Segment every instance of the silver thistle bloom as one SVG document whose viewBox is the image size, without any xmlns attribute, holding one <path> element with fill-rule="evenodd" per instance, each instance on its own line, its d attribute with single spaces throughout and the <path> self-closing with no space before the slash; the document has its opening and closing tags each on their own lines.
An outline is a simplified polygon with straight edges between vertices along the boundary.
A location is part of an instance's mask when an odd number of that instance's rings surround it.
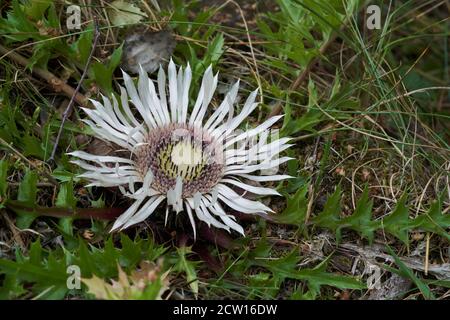
<svg viewBox="0 0 450 320">
<path fill-rule="evenodd" d="M 126 89 L 121 87 L 121 107 L 114 96 L 110 99 L 103 97 L 103 104 L 91 99 L 95 109 L 82 108 L 89 118 L 83 121 L 91 127 L 97 137 L 118 145 L 118 156 L 102 156 L 76 151 L 69 153 L 77 159 L 72 162 L 87 171 L 79 176 L 90 180 L 89 186 L 118 187 L 124 195 L 135 201 L 115 222 L 112 230 L 125 228 L 143 221 L 152 214 L 161 203 L 166 200 L 166 223 L 170 207 L 178 213 L 186 211 L 196 237 L 195 216 L 209 226 L 236 231 L 244 235 L 244 231 L 233 215 L 227 214 L 222 203 L 237 211 L 248 214 L 265 214 L 273 210 L 260 202 L 247 199 L 230 187 L 236 187 L 257 195 L 279 195 L 277 191 L 244 183 L 243 179 L 259 182 L 284 180 L 290 176 L 277 174 L 257 175 L 257 171 L 272 170 L 292 158 L 277 155 L 290 147 L 289 138 L 269 139 L 269 128 L 283 116 L 276 116 L 247 131 L 238 132 L 238 127 L 259 104 L 255 101 L 257 90 L 253 91 L 246 100 L 240 113 L 234 116 L 234 104 L 237 96 L 239 80 L 233 85 L 218 108 L 214 110 L 208 119 L 204 119 L 217 85 L 218 75 L 213 75 L 211 65 L 205 72 L 197 98 L 190 114 L 188 116 L 189 92 L 192 74 L 189 64 L 184 71 L 181 66 L 177 72 L 174 63 L 170 61 L 168 69 L 168 96 L 166 96 L 166 74 L 161 67 L 157 78 L 158 92 L 146 72 L 141 69 L 136 87 L 128 74 L 124 72 L 123 76 Z M 137 119 L 129 106 L 130 100 L 140 115 Z"/>
</svg>

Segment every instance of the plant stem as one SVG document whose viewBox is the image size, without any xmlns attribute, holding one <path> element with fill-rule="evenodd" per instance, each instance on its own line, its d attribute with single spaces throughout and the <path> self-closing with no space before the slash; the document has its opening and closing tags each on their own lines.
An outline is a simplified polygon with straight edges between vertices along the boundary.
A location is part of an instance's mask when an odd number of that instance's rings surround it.
<svg viewBox="0 0 450 320">
<path fill-rule="evenodd" d="M 50 158 L 47 160 L 48 162 L 53 160 L 59 143 L 64 125 L 67 118 L 70 113 L 76 95 L 79 91 L 81 87 L 83 81 L 86 75 L 91 61 L 97 45 L 100 33 L 98 24 L 97 19 L 94 19 L 94 36 L 93 41 L 92 48 L 85 66 L 84 70 L 76 88 L 65 111 L 64 110 L 62 121 L 54 145 Z"/>
</svg>

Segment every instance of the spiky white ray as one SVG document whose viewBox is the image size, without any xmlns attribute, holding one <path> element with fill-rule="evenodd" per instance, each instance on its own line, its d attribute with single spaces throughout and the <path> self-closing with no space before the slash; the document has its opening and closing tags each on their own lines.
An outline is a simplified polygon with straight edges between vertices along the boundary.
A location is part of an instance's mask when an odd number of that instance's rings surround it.
<svg viewBox="0 0 450 320">
<path fill-rule="evenodd" d="M 157 126 L 155 121 L 149 109 L 150 106 L 145 106 L 141 100 L 139 96 L 135 86 L 131 78 L 126 72 L 122 71 L 123 76 L 126 89 L 129 96 L 131 100 L 146 124 L 149 129 L 156 128 Z"/>
<path fill-rule="evenodd" d="M 260 202 L 247 199 L 236 193 L 235 191 L 223 184 L 219 183 L 217 186 L 218 194 L 218 198 L 224 202 L 229 206 L 234 209 L 240 212 L 247 213 L 262 213 L 273 212 L 271 209 Z"/>
<path fill-rule="evenodd" d="M 237 81 L 232 87 L 230 91 L 226 95 L 223 102 L 221 104 L 210 117 L 204 125 L 204 129 L 212 131 L 213 135 L 215 129 L 223 120 L 227 114 L 232 116 L 233 112 L 233 106 L 237 96 L 240 81 Z"/>
<path fill-rule="evenodd" d="M 205 72 L 202 81 L 201 87 L 197 99 L 190 117 L 189 124 L 195 126 L 201 127 L 202 121 L 216 89 L 218 80 L 218 74 L 215 76 L 213 76 L 212 68 L 210 65 Z"/>
</svg>

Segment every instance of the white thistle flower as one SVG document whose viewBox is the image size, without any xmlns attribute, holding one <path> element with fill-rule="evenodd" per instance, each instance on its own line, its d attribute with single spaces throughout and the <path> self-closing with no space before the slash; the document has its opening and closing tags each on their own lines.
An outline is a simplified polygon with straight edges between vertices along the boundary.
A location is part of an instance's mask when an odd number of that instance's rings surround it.
<svg viewBox="0 0 450 320">
<path fill-rule="evenodd" d="M 192 76 L 189 64 L 185 70 L 180 67 L 177 73 L 174 63 L 170 61 L 168 72 L 168 98 L 166 98 L 166 74 L 161 67 L 158 74 L 158 93 L 145 71 L 141 68 L 137 88 L 128 74 L 123 73 L 126 90 L 121 86 L 121 108 L 114 95 L 111 100 L 103 96 L 103 104 L 93 100 L 94 109 L 82 108 L 91 120 L 84 120 L 99 138 L 113 143 L 120 147 L 120 156 L 102 156 L 76 151 L 68 154 L 79 159 L 71 161 L 87 171 L 79 176 L 92 181 L 88 186 L 119 187 L 123 194 L 135 201 L 115 222 L 111 230 L 122 229 L 143 221 L 152 214 L 161 203 L 166 200 L 166 223 L 170 205 L 177 213 L 186 211 L 196 237 L 194 215 L 209 226 L 234 230 L 244 235 L 244 229 L 223 208 L 221 202 L 237 211 L 248 214 L 265 214 L 273 210 L 260 202 L 247 199 L 233 190 L 230 186 L 259 195 L 279 195 L 276 190 L 246 184 L 240 181 L 242 178 L 258 182 L 279 181 L 290 177 L 286 175 L 256 175 L 258 171 L 269 171 L 292 158 L 286 157 L 278 158 L 278 154 L 289 147 L 289 138 L 273 139 L 268 143 L 268 130 L 281 116 L 272 117 L 257 127 L 244 132 L 237 132 L 238 127 L 258 105 L 255 101 L 257 90 L 251 93 L 238 115 L 233 116 L 234 104 L 238 92 L 239 80 L 234 84 L 220 105 L 208 119 L 204 119 L 217 85 L 218 76 L 213 74 L 211 66 L 205 72 L 197 98 L 190 115 L 188 115 L 189 91 Z M 138 111 L 141 119 L 135 117 L 129 106 L 129 99 Z M 253 144 L 244 143 L 253 138 Z"/>
</svg>

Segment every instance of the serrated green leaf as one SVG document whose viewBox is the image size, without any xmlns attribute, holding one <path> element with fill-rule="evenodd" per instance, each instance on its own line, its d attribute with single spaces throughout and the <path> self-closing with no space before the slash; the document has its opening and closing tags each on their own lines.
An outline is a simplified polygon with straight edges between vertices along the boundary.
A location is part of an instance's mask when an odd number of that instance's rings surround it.
<svg viewBox="0 0 450 320">
<path fill-rule="evenodd" d="M 52 176 L 61 182 L 63 182 L 63 183 L 72 181 L 76 182 L 79 180 L 73 172 L 70 172 L 62 168 L 58 168 L 53 171 Z"/>
<path fill-rule="evenodd" d="M 33 156 L 43 160 L 45 152 L 45 151 L 42 147 L 41 141 L 37 137 L 30 135 L 27 134 L 22 137 L 23 154 L 28 157 L 29 156 Z"/>
<path fill-rule="evenodd" d="M 59 227 L 61 232 L 65 235 L 73 236 L 73 218 L 68 217 L 64 217 L 59 219 L 58 224 Z"/>
<path fill-rule="evenodd" d="M 0 272 L 8 274 L 17 274 L 17 277 L 23 280 L 30 281 L 36 281 L 49 280 L 50 283 L 54 281 L 62 280 L 61 278 L 54 274 L 48 274 L 48 272 L 40 267 L 28 264 L 19 264 L 13 261 L 4 259 L 0 259 Z"/>
<path fill-rule="evenodd" d="M 197 297 L 198 293 L 198 288 L 199 282 L 197 278 L 197 274 L 194 262 L 188 260 L 187 257 L 188 254 L 192 252 L 190 247 L 181 247 L 177 249 L 179 259 L 177 265 L 176 263 L 175 269 L 180 272 L 184 272 L 186 275 L 186 280 L 195 296 Z"/>
<path fill-rule="evenodd" d="M 97 200 L 91 200 L 91 205 L 89 205 L 93 208 L 104 208 L 105 206 L 105 201 L 103 197 L 104 196 L 100 196 Z"/>
<path fill-rule="evenodd" d="M 406 204 L 407 197 L 406 192 L 400 199 L 397 203 L 393 211 L 386 217 L 382 220 L 382 224 L 385 230 L 391 234 L 395 236 L 408 246 L 409 244 L 409 236 L 408 231 L 411 227 L 409 221 L 409 210 Z"/>
<path fill-rule="evenodd" d="M 29 262 L 36 265 L 40 264 L 42 259 L 42 249 L 39 237 L 38 240 L 32 243 L 30 247 L 29 256 Z"/>
<path fill-rule="evenodd" d="M 31 21 L 27 19 L 26 15 L 21 6 L 19 0 L 12 0 L 12 10 L 7 12 L 6 19 L 0 17 L 0 26 L 3 30 L 3 36 L 7 39 L 11 41 L 23 41 L 32 38 L 35 34 L 40 35 L 36 32 L 37 30 Z"/>
<path fill-rule="evenodd" d="M 112 89 L 111 84 L 111 80 L 107 66 L 100 62 L 93 62 L 90 68 L 91 76 L 91 78 L 94 79 L 97 84 L 103 89 L 109 93 Z"/>
<path fill-rule="evenodd" d="M 297 276 L 297 279 L 302 280 L 306 280 L 312 288 L 317 288 L 324 285 L 335 287 L 341 289 L 364 289 L 365 287 L 362 283 L 353 277 L 345 276 L 320 270 L 312 269 L 304 269 L 300 270 Z"/>
<path fill-rule="evenodd" d="M 224 51 L 223 47 L 224 43 L 224 39 L 223 34 L 219 33 L 208 46 L 207 54 L 209 55 L 209 62 L 214 65 L 218 62 L 221 56 L 223 55 Z"/>
<path fill-rule="evenodd" d="M 78 252 L 78 256 L 75 258 L 73 263 L 79 266 L 81 271 L 82 271 L 82 276 L 85 278 L 89 278 L 93 275 L 96 268 L 88 248 L 84 241 L 80 241 L 79 243 Z"/>
<path fill-rule="evenodd" d="M 307 183 L 297 190 L 297 191 L 293 196 L 287 195 L 287 205 L 285 210 L 281 214 L 272 216 L 274 220 L 278 223 L 289 224 L 300 226 L 304 224 L 306 216 L 307 211 L 308 199 L 306 196 L 309 188 L 309 183 Z"/>
<path fill-rule="evenodd" d="M 139 244 L 137 246 L 135 242 L 134 242 L 126 235 L 122 233 L 121 236 L 121 243 L 122 247 L 120 261 L 123 266 L 128 267 L 129 267 L 136 264 L 142 259 L 142 255 L 141 248 Z M 137 240 L 138 242 L 141 240 Z"/>
<path fill-rule="evenodd" d="M 79 238 L 79 246 L 69 250 L 58 248 L 51 251 L 44 250 L 39 241 L 32 243 L 27 257 L 19 250 L 16 251 L 16 261 L 5 259 L 0 259 L 0 274 L 4 274 L 13 276 L 17 278 L 19 289 L 21 284 L 26 283 L 28 289 L 33 291 L 41 299 L 61 299 L 67 294 L 68 290 L 66 284 L 68 275 L 66 271 L 67 266 L 72 265 L 77 265 L 80 269 L 82 277 L 90 277 L 93 275 L 103 278 L 112 278 L 117 276 L 117 263 L 126 260 L 129 262 L 125 267 L 132 270 L 143 260 L 155 261 L 164 251 L 164 247 L 154 245 L 153 241 L 149 240 L 137 239 L 133 241 L 122 235 L 122 249 L 116 248 L 111 236 L 105 242 L 104 247 L 100 249 L 93 246 L 88 247 L 83 239 Z M 130 252 L 125 252 L 133 248 L 133 259 L 122 259 Z M 0 296 L 5 293 L 0 290 Z M 46 293 L 41 295 L 42 291 Z M 151 291 L 147 294 L 151 295 Z"/>
<path fill-rule="evenodd" d="M 358 201 L 356 210 L 351 216 L 344 218 L 340 218 L 338 207 L 338 198 L 336 193 L 328 198 L 324 210 L 312 219 L 313 224 L 317 226 L 329 229 L 336 232 L 336 238 L 339 242 L 341 238 L 341 231 L 344 229 L 351 229 L 360 233 L 370 241 L 373 239 L 373 232 L 382 227 L 387 232 L 396 237 L 408 246 L 409 243 L 409 231 L 416 229 L 420 229 L 438 234 L 446 239 L 450 240 L 450 234 L 446 231 L 450 226 L 450 215 L 442 213 L 442 200 L 434 201 L 427 212 L 413 219 L 409 219 L 409 210 L 406 204 L 407 197 L 406 192 L 401 198 L 396 205 L 393 211 L 387 215 L 381 222 L 371 220 L 372 202 L 368 198 L 368 192 L 367 187 Z"/>
<path fill-rule="evenodd" d="M 340 203 L 342 195 L 341 192 L 341 187 L 342 186 L 338 185 L 335 191 L 327 200 L 324 207 L 323 211 L 318 215 L 311 220 L 316 225 L 320 227 L 327 228 L 331 230 L 336 232 L 336 231 L 340 224 L 340 219 L 341 207 Z"/>
<path fill-rule="evenodd" d="M 49 8 L 47 16 L 45 20 L 47 26 L 54 28 L 59 28 L 60 26 L 60 20 L 54 3 L 51 3 Z"/>
<path fill-rule="evenodd" d="M 74 194 L 73 184 L 72 181 L 68 181 L 70 182 L 65 182 L 60 184 L 60 188 L 57 196 L 55 204 L 57 207 L 73 209 L 76 207 L 76 202 L 77 202 L 76 198 Z"/>
<path fill-rule="evenodd" d="M 91 66 L 90 71 L 90 75 L 91 79 L 94 79 L 97 84 L 104 90 L 108 93 L 112 93 L 112 81 L 113 73 L 120 63 L 121 58 L 122 54 L 122 45 L 115 49 L 115 50 L 110 57 L 108 63 L 94 62 Z"/>
<path fill-rule="evenodd" d="M 77 59 L 82 65 L 86 64 L 90 54 L 92 47 L 94 32 L 94 25 L 90 24 L 87 28 L 80 36 L 78 39 L 72 46 L 77 55 Z"/>
<path fill-rule="evenodd" d="M 281 131 L 282 136 L 290 136 L 299 132 L 302 131 L 314 132 L 314 126 L 322 121 L 323 115 L 321 112 L 315 109 L 309 109 L 306 113 L 301 116 L 297 118 L 293 118 L 292 113 L 292 109 L 289 103 L 287 103 L 284 108 L 285 115 L 283 125 Z"/>
<path fill-rule="evenodd" d="M 112 75 L 115 70 L 120 64 L 122 56 L 123 48 L 123 44 L 122 44 L 117 48 L 116 48 L 110 57 L 108 64 L 108 70 L 111 74 Z"/>
<path fill-rule="evenodd" d="M 374 235 L 374 231 L 377 227 L 377 222 L 371 220 L 372 214 L 373 201 L 369 199 L 368 187 L 366 186 L 361 196 L 356 205 L 355 211 L 352 215 L 342 219 L 341 220 L 339 228 L 337 230 L 337 241 L 339 242 L 341 238 L 341 228 L 349 228 L 358 232 L 368 239 L 370 243 L 373 241 Z"/>
<path fill-rule="evenodd" d="M 276 277 L 280 277 L 281 279 L 288 278 L 295 278 L 297 275 L 297 264 L 300 259 L 299 251 L 294 249 L 290 253 L 283 257 L 278 259 L 273 260 L 269 260 L 261 264 L 270 270 Z"/>
<path fill-rule="evenodd" d="M 362 289 L 366 287 L 358 280 L 352 277 L 344 276 L 326 272 L 327 260 L 324 261 L 313 269 L 306 268 L 298 269 L 297 265 L 300 259 L 300 256 L 298 250 L 294 249 L 287 255 L 279 259 L 259 262 L 258 264 L 267 268 L 272 272 L 275 277 L 295 279 L 305 281 L 307 281 L 310 289 L 318 292 L 322 285 L 327 285 L 343 289 Z"/>
<path fill-rule="evenodd" d="M 29 207 L 34 207 L 36 203 L 37 187 L 37 175 L 33 170 L 28 170 L 25 174 L 20 184 L 19 185 L 18 196 L 17 200 L 23 203 Z M 23 229 L 29 228 L 31 224 L 38 215 L 34 213 L 28 211 L 24 211 L 16 210 L 19 216 L 16 221 L 18 228 Z"/>
<path fill-rule="evenodd" d="M 248 254 L 248 258 L 251 259 L 256 259 L 269 257 L 273 244 L 270 243 L 264 235 L 256 244 L 256 245 Z"/>
<path fill-rule="evenodd" d="M 38 177 L 36 173 L 32 170 L 27 170 L 20 184 L 19 185 L 18 196 L 18 200 L 30 206 L 34 206 L 36 202 L 37 188 L 37 181 Z"/>
<path fill-rule="evenodd" d="M 417 217 L 411 222 L 411 226 L 417 228 L 427 231 L 435 233 L 445 238 L 450 241 L 450 233 L 445 230 L 450 227 L 450 213 L 444 214 L 442 210 L 442 195 L 436 200 L 434 200 L 426 214 L 422 214 Z"/>
<path fill-rule="evenodd" d="M 38 1 L 32 1 L 26 2 L 23 6 L 23 10 L 25 14 L 31 17 L 37 21 L 38 20 L 42 19 L 46 10 L 49 8 L 52 2 L 51 0 L 42 0 Z"/>
<path fill-rule="evenodd" d="M 148 16 L 143 12 L 138 7 L 131 3 L 127 2 L 123 0 L 116 0 L 111 3 L 108 9 L 108 13 L 110 20 L 114 26 L 123 26 L 129 24 L 135 24 L 140 22 L 144 18 Z"/>
<path fill-rule="evenodd" d="M 21 295 L 25 293 L 26 293 L 26 291 L 21 283 L 17 277 L 13 274 L 6 274 L 2 282 L 2 286 L 0 286 L 0 300 L 11 300 L 16 299 Z"/>
</svg>

